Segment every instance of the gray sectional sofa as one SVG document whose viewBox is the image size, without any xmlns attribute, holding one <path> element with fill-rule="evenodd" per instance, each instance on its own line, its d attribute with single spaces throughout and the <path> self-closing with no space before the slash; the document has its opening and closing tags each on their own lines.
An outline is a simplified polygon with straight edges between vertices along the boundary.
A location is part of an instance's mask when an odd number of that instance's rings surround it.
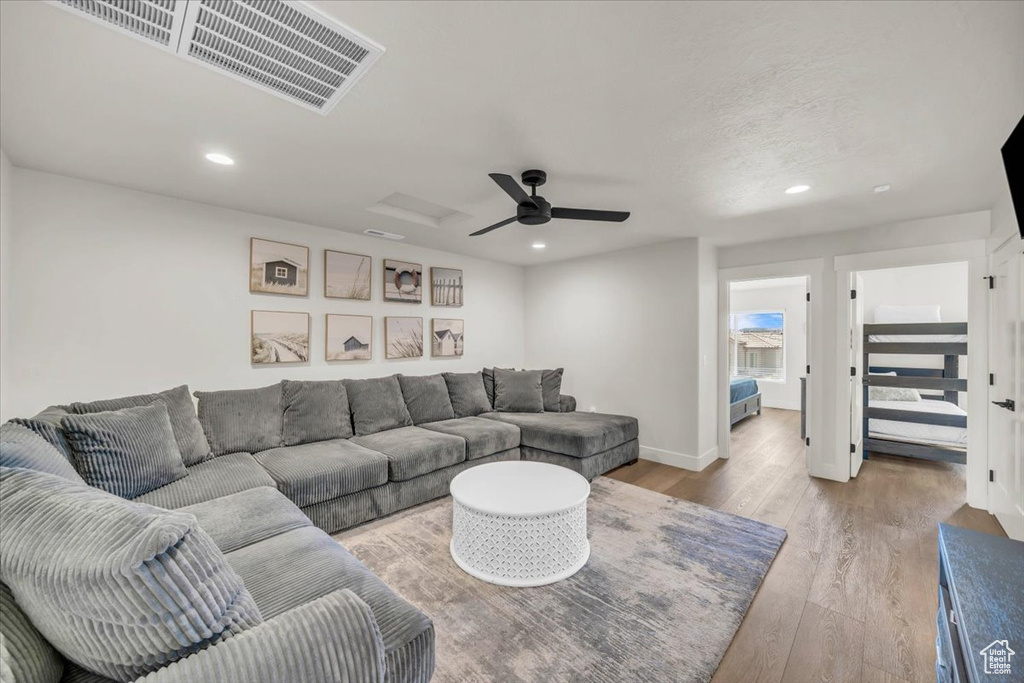
<svg viewBox="0 0 1024 683">
<path fill-rule="evenodd" d="M 453 476 L 477 464 L 522 458 L 564 465 L 590 478 L 638 458 L 638 422 L 632 417 L 575 412 L 575 399 L 560 394 L 561 371 L 513 372 L 489 369 L 479 373 L 311 382 L 284 382 L 255 390 L 196 392 L 198 412 L 185 386 L 155 394 L 49 408 L 33 418 L 11 420 L 0 428 L 0 496 L 23 500 L 15 507 L 0 504 L 0 616 L 0 681 L 353 681 L 426 682 L 434 669 L 434 631 L 430 619 L 391 590 L 328 534 L 446 495 Z M 153 436 L 119 428 L 118 424 L 152 417 L 182 461 L 160 475 L 169 481 L 128 499 L 110 493 L 129 483 L 146 485 L 147 470 L 137 453 Z M 123 615 L 107 606 L 139 591 L 162 600 L 154 613 L 146 602 Z M 53 606 L 51 596 L 77 590 L 75 579 L 84 582 L 94 600 Z M 67 608 L 79 622 L 71 633 L 58 615 Z M 96 439 L 116 442 L 111 450 L 89 448 Z M 126 620 L 145 633 L 128 639 Z M 210 575 L 218 578 L 214 588 L 202 584 Z M 95 577 L 120 577 L 111 585 Z M 107 604 L 97 597 L 113 590 Z"/>
</svg>

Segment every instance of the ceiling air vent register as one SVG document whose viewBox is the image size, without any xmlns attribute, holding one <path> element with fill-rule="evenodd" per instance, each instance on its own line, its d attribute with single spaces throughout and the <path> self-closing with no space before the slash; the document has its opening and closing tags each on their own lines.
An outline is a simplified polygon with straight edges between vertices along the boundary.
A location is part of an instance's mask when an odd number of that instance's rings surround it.
<svg viewBox="0 0 1024 683">
<path fill-rule="evenodd" d="M 326 114 L 384 52 L 382 47 L 303 3 L 289 0 L 115 0 L 52 0 L 55 4 L 149 43 L 312 110 Z"/>
</svg>

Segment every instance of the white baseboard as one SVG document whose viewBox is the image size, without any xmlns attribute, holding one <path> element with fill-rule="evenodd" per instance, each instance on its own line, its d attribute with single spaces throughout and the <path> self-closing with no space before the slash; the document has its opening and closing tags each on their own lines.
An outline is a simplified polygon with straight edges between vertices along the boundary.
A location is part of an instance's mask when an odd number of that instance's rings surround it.
<svg viewBox="0 0 1024 683">
<path fill-rule="evenodd" d="M 700 471 L 706 467 L 718 458 L 718 446 L 713 447 L 700 456 L 674 452 L 640 445 L 639 457 L 644 459 L 693 471 Z"/>
</svg>

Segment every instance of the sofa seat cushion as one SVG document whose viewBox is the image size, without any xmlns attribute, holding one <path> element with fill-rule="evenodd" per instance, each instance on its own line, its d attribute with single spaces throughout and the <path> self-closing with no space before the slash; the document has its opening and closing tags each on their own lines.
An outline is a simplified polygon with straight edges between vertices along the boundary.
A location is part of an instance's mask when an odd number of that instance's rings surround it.
<svg viewBox="0 0 1024 683">
<path fill-rule="evenodd" d="M 256 454 L 255 458 L 274 480 L 281 491 L 298 506 L 308 506 L 386 483 L 388 479 L 388 457 L 345 439 L 338 439 L 301 445 L 273 449 Z"/>
<path fill-rule="evenodd" d="M 213 540 L 221 551 L 227 553 L 294 529 L 312 526 L 310 519 L 278 489 L 264 486 L 247 490 L 179 509 L 195 516 L 200 526 Z"/>
<path fill-rule="evenodd" d="M 187 468 L 188 476 L 135 498 L 134 501 L 171 509 L 178 508 L 211 500 L 249 489 L 264 486 L 275 487 L 274 481 L 249 453 L 233 453 L 218 457 Z"/>
<path fill-rule="evenodd" d="M 521 445 L 580 458 L 592 456 L 638 438 L 638 421 L 634 417 L 584 412 L 565 413 L 487 413 L 481 418 L 501 421 L 519 426 L 521 433 Z"/>
<path fill-rule="evenodd" d="M 428 617 L 396 594 L 347 550 L 319 528 L 311 527 L 291 531 L 227 554 L 228 562 L 241 577 L 265 619 L 271 619 L 293 608 L 340 589 L 349 589 L 370 607 L 381 630 L 389 670 L 388 681 L 393 681 L 391 670 L 402 665 L 402 660 L 421 659 L 429 652 L 429 662 L 421 662 L 422 666 L 433 665 L 433 625 Z M 426 639 L 430 648 L 423 647 Z M 411 680 L 427 680 L 415 677 Z"/>
<path fill-rule="evenodd" d="M 461 437 L 429 430 L 421 427 L 410 426 L 353 438 L 355 443 L 385 455 L 388 461 L 388 476 L 390 481 L 403 481 L 462 462 L 466 459 L 466 441 Z"/>
<path fill-rule="evenodd" d="M 474 460 L 520 446 L 520 429 L 515 425 L 493 420 L 484 419 L 479 417 L 467 417 L 425 424 L 422 428 L 461 437 L 466 440 L 466 460 Z"/>
</svg>

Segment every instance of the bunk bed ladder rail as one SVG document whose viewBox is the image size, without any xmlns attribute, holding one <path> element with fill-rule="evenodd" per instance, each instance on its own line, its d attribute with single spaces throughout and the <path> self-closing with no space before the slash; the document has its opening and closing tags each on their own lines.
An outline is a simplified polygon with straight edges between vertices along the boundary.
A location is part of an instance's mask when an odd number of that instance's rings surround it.
<svg viewBox="0 0 1024 683">
<path fill-rule="evenodd" d="M 863 373 L 863 451 L 865 460 L 871 452 L 929 460 L 966 464 L 966 454 L 963 450 L 936 445 L 870 438 L 869 420 L 873 418 L 893 421 L 966 428 L 966 416 L 930 413 L 871 407 L 869 401 L 869 386 L 881 386 L 943 391 L 942 396 L 922 395 L 924 400 L 940 400 L 957 404 L 958 392 L 967 391 L 967 380 L 959 377 L 959 356 L 967 354 L 967 343 L 959 341 L 883 342 L 871 341 L 871 337 L 886 335 L 896 336 L 925 335 L 967 335 L 967 322 L 955 323 L 888 323 L 864 325 L 863 366 L 868 371 Z M 872 353 L 899 355 L 940 355 L 944 356 L 943 369 L 870 366 L 870 357 Z M 894 372 L 896 377 L 875 374 Z"/>
</svg>

